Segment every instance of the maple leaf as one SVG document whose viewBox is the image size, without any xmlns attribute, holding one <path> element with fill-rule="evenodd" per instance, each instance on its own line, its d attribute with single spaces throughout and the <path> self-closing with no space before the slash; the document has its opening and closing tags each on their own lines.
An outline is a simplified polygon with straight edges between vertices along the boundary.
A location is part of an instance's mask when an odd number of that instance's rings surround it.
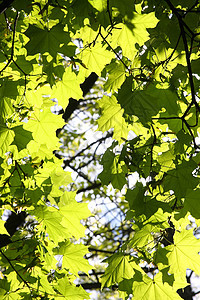
<svg viewBox="0 0 200 300">
<path fill-rule="evenodd" d="M 66 279 L 65 277 L 58 280 L 57 288 L 60 293 L 66 298 L 64 299 L 70 300 L 72 299 L 77 300 L 88 299 L 90 298 L 88 293 L 80 286 L 81 287 L 77 287 L 73 285 L 68 282 L 67 277 Z M 54 299 L 60 299 L 60 296 L 59 296 Z"/>
<path fill-rule="evenodd" d="M 64 43 L 68 43 L 70 40 L 68 32 L 64 31 L 64 27 L 62 24 L 58 24 L 54 26 L 49 30 L 48 28 L 41 28 L 33 25 L 29 25 L 29 27 L 26 31 L 26 36 L 30 38 L 30 41 L 26 44 L 26 48 L 29 55 L 32 55 L 38 53 L 38 52 L 43 53 L 49 52 L 53 57 L 57 56 L 58 52 L 61 52 L 61 47 Z"/>
<path fill-rule="evenodd" d="M 64 268 L 69 269 L 72 274 L 78 275 L 78 272 L 81 271 L 88 273 L 88 271 L 92 269 L 92 265 L 91 267 L 88 262 L 84 257 L 88 251 L 88 248 L 82 244 L 77 244 L 75 245 L 68 241 L 69 242 L 65 242 L 59 243 L 59 248 L 55 248 L 54 250 L 54 254 L 57 255 L 61 255 L 62 257 L 62 268 Z"/>
<path fill-rule="evenodd" d="M 114 133 L 113 138 L 122 142 L 124 137 L 124 139 L 126 139 L 128 135 L 129 130 L 127 125 L 123 117 L 123 113 L 124 111 L 121 107 L 117 102 L 115 96 L 107 97 L 109 96 L 104 96 L 98 103 L 100 104 L 99 105 L 102 109 L 102 115 L 98 120 L 98 130 L 101 130 L 103 133 L 111 128 L 114 128 Z"/>
<path fill-rule="evenodd" d="M 62 106 L 64 109 L 68 104 L 68 102 L 69 98 L 73 98 L 79 100 L 82 96 L 82 91 L 80 87 L 80 83 L 82 83 L 78 81 L 76 76 L 74 72 L 71 71 L 69 67 L 65 70 L 63 77 L 62 76 L 62 80 L 58 81 L 54 87 L 53 88 L 52 97 L 54 97 L 58 99 L 58 104 Z"/>
<path fill-rule="evenodd" d="M 139 300 L 146 300 L 150 299 L 155 300 L 160 299 L 158 298 L 169 300 L 177 300 L 182 298 L 176 293 L 176 290 L 173 290 L 169 284 L 165 282 L 164 284 L 162 280 L 162 275 L 163 274 L 159 273 L 152 279 L 150 278 L 146 275 L 144 276 L 142 281 L 140 282 L 135 281 L 133 284 L 133 295 Z"/>
<path fill-rule="evenodd" d="M 161 269 L 165 265 L 170 265 L 169 272 L 170 274 L 174 274 L 175 277 L 180 276 L 185 273 L 187 268 L 193 270 L 198 274 L 200 271 L 200 255 L 198 254 L 200 245 L 199 241 L 195 238 L 193 234 L 193 230 L 183 230 L 180 232 L 176 231 L 173 238 L 174 239 L 174 243 L 164 248 L 159 248 L 156 255 L 156 262 Z"/>
<path fill-rule="evenodd" d="M 75 201 L 72 202 L 67 205 L 60 207 L 59 211 L 62 216 L 62 219 L 61 224 L 65 227 L 66 227 L 69 233 L 77 239 L 84 236 L 85 232 L 85 228 L 80 222 L 81 220 L 90 216 L 91 214 L 86 203 L 78 203 Z"/>
<path fill-rule="evenodd" d="M 58 140 L 56 136 L 56 130 L 58 127 L 61 128 L 64 126 L 64 122 L 61 116 L 57 116 L 51 113 L 50 109 L 49 108 L 41 110 L 38 114 L 33 114 L 31 118 L 28 122 L 23 124 L 24 129 L 28 131 L 33 132 L 32 133 L 34 140 L 40 144 L 47 144 L 48 147 L 52 149 L 53 147 L 54 149 L 59 146 Z"/>
<path fill-rule="evenodd" d="M 92 71 L 95 70 L 96 74 L 100 76 L 102 71 L 107 63 L 109 63 L 114 56 L 113 53 L 112 53 L 107 50 L 106 51 L 106 47 L 102 47 L 100 43 L 98 43 L 93 47 L 88 47 L 81 51 L 81 52 L 79 55 L 80 58 L 86 67 L 88 69 Z"/>
<path fill-rule="evenodd" d="M 129 260 L 129 257 L 124 255 L 123 253 L 118 253 L 114 254 L 108 259 L 106 261 L 109 265 L 106 270 L 104 275 L 101 278 L 102 289 L 105 285 L 106 286 L 108 287 L 120 281 L 125 278 L 131 278 L 134 274 L 135 273 L 134 269 L 135 263 L 133 262 L 132 264 Z"/>
</svg>

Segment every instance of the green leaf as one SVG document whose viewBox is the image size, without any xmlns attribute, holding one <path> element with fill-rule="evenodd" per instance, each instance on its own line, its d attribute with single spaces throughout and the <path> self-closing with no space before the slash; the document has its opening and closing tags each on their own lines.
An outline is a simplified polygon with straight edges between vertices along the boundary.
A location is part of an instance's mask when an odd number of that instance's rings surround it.
<svg viewBox="0 0 200 300">
<path fill-rule="evenodd" d="M 141 247 L 148 245 L 149 243 L 150 242 L 154 240 L 152 234 L 154 231 L 155 226 L 151 225 L 152 224 L 148 224 L 144 226 L 140 229 L 141 230 L 136 231 L 133 238 L 129 241 L 129 245 L 132 247 L 130 248 Z"/>
<path fill-rule="evenodd" d="M 105 273 L 101 278 L 101 280 L 102 290 L 104 286 L 107 287 L 119 282 L 125 278 L 129 279 L 129 278 L 133 277 L 133 276 L 135 272 L 134 270 L 135 264 L 134 262 L 130 262 L 129 257 L 130 256 L 126 256 L 122 253 L 118 253 L 114 254 L 105 261 L 109 264 L 105 272 Z"/>
<path fill-rule="evenodd" d="M 184 152 L 185 148 L 186 147 L 190 147 L 192 141 L 192 137 L 187 133 L 186 133 L 182 130 L 177 133 L 178 140 L 175 145 L 175 152 L 178 154 L 182 152 Z"/>
<path fill-rule="evenodd" d="M 18 126 L 17 126 L 13 128 L 12 128 L 15 134 L 14 140 L 12 144 L 13 144 L 17 145 L 18 151 L 19 151 L 23 150 L 32 139 L 32 133 L 30 131 L 24 130 L 22 125 Z"/>
<path fill-rule="evenodd" d="M 88 0 L 91 5 L 98 11 L 98 13 L 96 17 L 100 24 L 106 28 L 106 27 L 110 25 L 110 20 L 108 14 L 106 13 L 107 11 L 107 1 L 105 0 Z"/>
<path fill-rule="evenodd" d="M 50 239 L 51 239 L 56 243 L 57 243 L 64 240 L 65 238 L 69 237 L 68 231 L 61 223 L 62 219 L 62 215 L 60 213 L 57 209 L 49 210 L 51 209 L 46 207 L 39 205 L 41 206 L 35 207 L 37 208 L 32 211 L 31 210 L 31 214 L 35 215 L 46 231 Z"/>
<path fill-rule="evenodd" d="M 61 225 L 62 225 L 66 228 L 69 233 L 77 239 L 84 236 L 85 234 L 85 228 L 80 222 L 81 220 L 90 216 L 91 214 L 86 203 L 79 203 L 72 201 L 74 202 L 67 204 L 69 205 L 61 206 L 59 210 L 59 211 L 62 216 L 62 220 Z"/>
<path fill-rule="evenodd" d="M 52 186 L 51 196 L 58 196 L 58 189 L 61 187 L 65 187 L 70 183 L 72 182 L 71 173 L 64 171 L 62 167 L 61 166 L 57 166 L 59 167 L 55 168 L 51 174 L 51 178 Z"/>
<path fill-rule="evenodd" d="M 68 241 L 69 242 L 65 242 L 59 243 L 59 248 L 55 248 L 54 250 L 54 254 L 57 255 L 61 255 L 62 257 L 62 268 L 70 269 L 69 270 L 70 272 L 78 276 L 78 272 L 81 271 L 87 273 L 88 273 L 88 271 L 92 269 L 92 265 L 91 267 L 88 262 L 84 257 L 88 251 L 87 247 L 82 244 L 77 244 L 75 245 Z M 59 261 L 61 260 L 60 258 Z"/>
<path fill-rule="evenodd" d="M 110 92 L 110 91 L 114 92 L 118 90 L 124 81 L 126 77 L 125 74 L 125 68 L 123 64 L 117 61 L 112 63 L 110 63 L 106 68 L 107 73 L 108 71 L 108 78 L 104 86 L 105 91 Z"/>
<path fill-rule="evenodd" d="M 134 3 L 130 0 L 126 0 L 122 1 L 118 0 L 111 0 L 110 2 L 110 6 L 113 7 L 117 8 L 117 9 L 120 13 L 120 14 L 124 15 L 128 15 L 130 19 L 131 17 L 132 19 L 134 8 L 135 10 L 135 6 Z"/>
<path fill-rule="evenodd" d="M 66 298 L 63 299 L 69 300 L 73 299 L 75 300 L 79 300 L 90 299 L 89 295 L 81 286 L 79 287 L 74 286 L 69 283 L 66 277 L 64 277 L 60 279 L 59 278 L 58 282 L 57 286 L 56 286 L 59 292 Z M 56 296 L 56 299 L 60 299 L 59 294 L 57 298 Z"/>
<path fill-rule="evenodd" d="M 108 149 L 104 154 L 101 161 L 101 164 L 103 164 L 103 171 L 99 174 L 98 178 L 100 179 L 103 184 L 107 185 L 111 182 L 114 188 L 120 189 L 124 188 L 122 187 L 126 184 L 125 173 L 126 175 L 126 170 L 123 170 L 123 166 L 126 168 L 123 162 L 120 162 L 118 157 L 114 156 L 116 155 Z"/>
<path fill-rule="evenodd" d="M 154 28 L 159 20 L 155 17 L 155 12 L 152 12 L 148 14 L 141 14 L 133 13 L 133 18 L 130 20 L 126 20 L 125 24 L 121 23 L 119 23 L 116 29 L 114 27 L 112 34 L 111 44 L 115 48 L 118 46 L 120 46 L 122 50 L 124 56 L 128 57 L 131 61 L 133 59 L 137 51 L 135 44 L 136 45 L 137 44 L 141 46 L 149 39 L 149 34 L 147 30 L 147 28 Z"/>
<path fill-rule="evenodd" d="M 169 267 L 164 268 L 159 271 L 163 273 L 162 274 L 163 283 L 167 282 L 174 290 L 182 289 L 188 286 L 188 285 L 185 274 L 180 275 L 180 276 L 175 278 L 174 275 L 169 273 Z"/>
<path fill-rule="evenodd" d="M 94 8 L 100 12 L 104 11 L 104 9 L 105 11 L 107 7 L 106 3 L 106 0 L 88 0 L 88 1 Z"/>
<path fill-rule="evenodd" d="M 110 62 L 113 57 L 114 59 L 114 54 L 107 50 L 106 51 L 106 47 L 101 45 L 100 43 L 96 43 L 94 47 L 91 46 L 86 48 L 82 50 L 78 57 L 80 57 L 80 58 L 86 67 L 86 68 L 92 72 L 95 70 L 95 73 L 99 76 L 101 76 L 101 73 L 105 66 Z"/>
<path fill-rule="evenodd" d="M 4 124 L 0 124 L 0 155 L 3 156 L 8 150 L 9 145 L 13 142 L 14 138 L 15 135 L 13 130 L 9 128 L 5 125 Z"/>
<path fill-rule="evenodd" d="M 63 76 L 62 80 L 58 81 L 54 87 L 53 88 L 53 92 L 52 97 L 54 97 L 58 99 L 58 104 L 65 108 L 67 107 L 69 98 L 73 98 L 77 100 L 79 100 L 82 96 L 82 91 L 80 87 L 80 82 L 78 81 L 76 76 L 74 72 L 71 71 L 71 68 L 67 67 L 65 71 Z"/>
<path fill-rule="evenodd" d="M 123 114 L 124 110 L 121 107 L 117 102 L 116 98 L 112 95 L 111 97 L 105 96 L 98 102 L 99 105 L 102 110 L 102 114 L 98 120 L 98 130 L 101 130 L 103 133 L 111 128 L 115 129 L 114 130 L 113 138 L 117 140 L 121 143 L 123 140 L 121 139 L 126 139 L 128 135 L 129 130 L 124 118 L 123 119 Z"/>
<path fill-rule="evenodd" d="M 10 79 L 12 78 L 6 77 L 2 79 L 1 77 L 0 82 L 0 96 L 1 98 L 5 97 L 8 98 L 13 99 L 15 100 L 18 94 L 18 85 L 22 84 L 22 82 L 18 81 L 14 81 Z"/>
<path fill-rule="evenodd" d="M 24 129 L 28 131 L 31 131 L 34 139 L 38 144 L 46 144 L 48 148 L 52 149 L 56 149 L 58 147 L 59 143 L 59 142 L 56 136 L 56 129 L 58 128 L 62 128 L 65 124 L 61 116 L 58 116 L 52 113 L 51 112 L 49 108 L 39 111 L 36 115 L 36 113 L 32 114 L 31 119 L 26 123 L 24 123 Z"/>
<path fill-rule="evenodd" d="M 169 273 L 172 274 L 178 275 L 182 273 L 185 274 L 187 268 L 193 270 L 197 275 L 200 271 L 200 255 L 198 254 L 199 250 L 200 244 L 199 240 L 196 239 L 193 234 L 193 230 L 192 229 L 190 230 L 184 230 L 180 232 L 176 231 L 175 230 L 174 239 L 174 244 L 170 245 L 166 247 L 167 252 L 166 255 L 167 261 L 166 263 L 170 265 Z M 165 262 L 162 258 L 162 261 L 158 261 L 161 265 L 165 263 Z M 162 248 L 160 248 L 160 252 L 166 251 Z"/>
<path fill-rule="evenodd" d="M 19 299 L 20 296 L 19 293 L 15 293 L 17 292 L 13 293 L 12 292 L 10 293 L 5 295 L 2 299 L 5 300 L 15 300 Z"/>
<path fill-rule="evenodd" d="M 189 162 L 185 161 L 184 161 L 179 165 L 177 165 L 176 169 L 167 172 L 167 175 L 164 181 L 164 189 L 165 191 L 169 190 L 173 190 L 178 199 L 180 199 L 185 196 L 186 192 L 195 188 L 198 183 L 198 179 L 192 175 L 192 173 L 196 167 L 197 167 L 195 162 L 191 160 Z"/>
<path fill-rule="evenodd" d="M 0 103 L 1 116 L 5 121 L 5 119 L 10 117 L 14 112 L 13 104 L 11 99 L 6 97 L 2 97 Z"/>
<path fill-rule="evenodd" d="M 0 221 L 0 234 L 4 234 L 9 235 L 9 234 L 6 229 L 4 225 L 5 225 L 5 221 L 1 220 Z"/>
<path fill-rule="evenodd" d="M 158 156 L 158 161 L 161 166 L 161 170 L 162 172 L 166 172 L 172 169 L 174 169 L 175 165 L 174 164 L 175 155 L 174 157 L 173 149 L 171 149 L 167 151 L 162 153 L 162 154 Z"/>
<path fill-rule="evenodd" d="M 150 121 L 152 116 L 154 116 L 159 112 L 160 108 L 160 104 L 158 104 L 158 99 L 144 90 L 138 91 L 137 90 L 133 92 L 132 87 L 133 80 L 132 76 L 129 76 L 125 81 L 119 91 L 118 97 L 117 97 L 119 102 L 125 113 L 132 116 L 133 115 L 137 116 L 142 123 L 145 124 L 149 121 Z"/>
<path fill-rule="evenodd" d="M 30 39 L 28 43 L 27 42 L 26 47 L 28 54 L 29 55 L 33 55 L 38 53 L 42 53 L 43 54 L 48 52 L 52 57 L 56 57 L 59 52 L 61 52 L 61 46 L 65 43 L 67 44 L 70 40 L 69 33 L 65 31 L 64 32 L 64 27 L 62 24 L 58 24 L 54 26 L 49 30 L 48 28 L 40 28 L 36 26 L 32 25 L 29 25 L 29 28 L 25 31 L 26 36 Z"/>
<path fill-rule="evenodd" d="M 153 95 L 155 98 L 159 99 L 159 105 L 162 107 L 164 107 L 169 115 L 174 115 L 178 114 L 179 108 L 178 103 L 179 99 L 177 94 L 173 91 L 171 91 L 169 86 L 167 84 L 166 87 L 161 85 L 161 86 L 158 85 L 156 86 L 152 84 L 151 83 L 147 89 L 147 92 L 149 95 Z"/>
<path fill-rule="evenodd" d="M 103 291 L 95 292 L 94 297 L 109 299 L 116 297 L 124 299 L 181 299 L 176 290 L 181 289 L 184 299 L 189 289 L 193 297 L 193 275 L 191 278 L 191 288 L 184 289 L 187 284 L 185 271 L 189 268 L 200 274 L 198 227 L 200 223 L 199 186 L 199 114 L 200 80 L 199 75 L 199 18 L 200 2 L 192 0 L 175 1 L 134 0 L 62 0 L 10 1 L 0 0 L 0 89 L 0 214 L 3 219 L 8 217 L 6 222 L 1 221 L 0 260 L 0 299 L 74 299 L 82 300 L 90 298 L 83 287 L 100 287 L 99 274 L 103 273 L 102 282 Z M 10 223 L 13 215 L 19 215 L 26 212 L 26 220 L 15 226 L 10 239 L 4 226 Z M 101 133 L 93 134 L 96 129 L 114 134 L 109 139 Z M 89 257 L 96 270 L 86 276 L 91 267 L 85 257 Z M 70 120 L 65 125 L 63 112 L 71 114 Z M 75 106 L 71 104 L 70 98 L 80 101 Z M 98 81 L 94 82 L 91 72 L 98 75 Z M 106 287 L 118 286 L 119 293 Z M 94 212 L 91 218 L 88 203 Z M 100 260 L 106 257 L 107 267 Z M 186 230 L 195 226 L 195 230 Z M 72 170 L 72 178 L 68 171 Z"/>
<path fill-rule="evenodd" d="M 17 66 L 16 64 L 15 66 L 14 62 L 12 65 L 12 69 L 17 71 L 19 72 L 21 71 L 22 76 L 23 74 L 22 70 L 23 71 L 27 73 L 26 74 L 32 73 L 30 72 L 33 71 L 33 65 L 38 63 L 37 62 L 36 59 L 33 59 L 29 61 L 30 60 L 25 59 L 25 56 L 23 55 L 18 55 L 16 61 Z M 20 66 L 21 70 L 17 67 L 18 66 Z"/>
<path fill-rule="evenodd" d="M 196 190 L 188 191 L 186 194 L 184 202 L 184 207 L 181 211 L 181 213 L 187 213 L 189 211 L 193 217 L 199 219 L 200 217 L 200 212 L 199 208 L 200 204 L 199 200 L 200 198 L 200 190 L 198 189 Z"/>
<path fill-rule="evenodd" d="M 158 272 L 153 279 L 149 278 L 146 274 L 143 278 L 143 281 L 139 282 L 135 281 L 133 284 L 133 294 L 136 299 L 140 300 L 148 300 L 150 299 L 155 300 L 160 299 L 173 300 L 177 300 L 182 298 L 177 294 L 175 290 L 166 283 L 167 282 L 163 283 L 162 278 L 162 274 Z"/>
<path fill-rule="evenodd" d="M 130 216 L 138 217 L 143 215 L 144 216 L 148 219 L 156 213 L 159 209 L 160 208 L 165 212 L 171 212 L 171 210 L 168 204 L 160 201 L 157 201 L 154 197 L 152 200 L 152 198 L 148 196 L 144 196 L 145 190 L 142 185 L 141 183 L 137 183 L 136 187 L 132 190 L 128 189 L 126 195 L 126 199 L 129 203 L 130 211 Z"/>
</svg>

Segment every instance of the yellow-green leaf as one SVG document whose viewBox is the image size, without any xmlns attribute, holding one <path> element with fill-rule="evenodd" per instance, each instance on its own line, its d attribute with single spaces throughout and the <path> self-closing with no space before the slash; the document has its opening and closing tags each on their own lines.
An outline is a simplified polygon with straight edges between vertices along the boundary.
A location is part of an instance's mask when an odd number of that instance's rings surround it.
<svg viewBox="0 0 200 300">
<path fill-rule="evenodd" d="M 79 100 L 82 96 L 83 94 L 79 84 L 82 83 L 78 81 L 76 76 L 74 72 L 72 72 L 70 67 L 66 68 L 66 69 L 64 74 L 62 80 L 58 81 L 54 87 L 53 86 L 53 90 L 52 97 L 56 98 L 58 100 L 58 104 L 65 108 L 67 107 L 69 98 L 73 98 L 77 100 Z"/>
<path fill-rule="evenodd" d="M 59 247 L 55 248 L 54 251 L 55 255 L 61 255 L 62 257 L 62 268 L 70 269 L 69 270 L 70 272 L 78 276 L 78 272 L 81 271 L 87 273 L 88 273 L 88 271 L 92 269 L 92 267 L 84 257 L 88 252 L 88 248 L 82 244 L 75 244 L 75 245 L 69 241 L 66 242 L 60 243 L 59 242 Z"/>
<path fill-rule="evenodd" d="M 109 96 L 105 96 L 100 100 L 98 102 L 99 105 L 102 110 L 102 114 L 98 120 L 98 130 L 100 130 L 104 132 L 112 128 L 114 129 L 114 133 L 113 138 L 120 142 L 124 141 L 121 139 L 126 139 L 128 135 L 129 130 L 124 118 L 123 119 L 123 114 L 124 110 L 121 108 L 120 104 L 118 104 L 115 96 L 107 97 Z"/>
</svg>

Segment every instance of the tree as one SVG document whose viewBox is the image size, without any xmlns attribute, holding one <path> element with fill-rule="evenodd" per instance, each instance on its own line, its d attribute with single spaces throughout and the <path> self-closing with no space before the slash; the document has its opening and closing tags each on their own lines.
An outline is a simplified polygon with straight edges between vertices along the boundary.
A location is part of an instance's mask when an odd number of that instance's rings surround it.
<svg viewBox="0 0 200 300">
<path fill-rule="evenodd" d="M 200 110 L 199 101 L 199 38 L 200 6 L 199 1 L 153 0 L 81 0 L 2 1 L 0 3 L 0 94 L 0 192 L 1 196 L 0 269 L 0 293 L 2 299 L 91 299 L 88 290 L 101 289 L 106 293 L 101 297 L 119 297 L 123 299 L 182 299 L 190 299 L 199 292 L 191 289 L 190 282 L 192 273 L 200 274 L 200 243 L 198 239 L 199 214 L 199 114 Z M 95 139 L 88 138 L 80 125 L 86 118 L 91 126 L 101 132 Z M 69 170 L 77 174 L 77 180 L 72 180 Z M 100 258 L 105 258 L 104 263 L 100 263 Z M 91 211 L 87 208 L 90 202 Z"/>
</svg>

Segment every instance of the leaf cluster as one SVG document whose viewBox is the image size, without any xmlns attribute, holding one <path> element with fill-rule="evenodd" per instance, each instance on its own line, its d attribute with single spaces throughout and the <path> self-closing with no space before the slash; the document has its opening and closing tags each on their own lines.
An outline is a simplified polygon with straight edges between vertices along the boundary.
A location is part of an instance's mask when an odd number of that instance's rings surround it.
<svg viewBox="0 0 200 300">
<path fill-rule="evenodd" d="M 0 155 L 0 184 L 1 206 L 0 259 L 1 273 L 0 292 L 2 299 L 90 299 L 83 286 L 74 284 L 82 271 L 86 274 L 93 268 L 85 258 L 88 248 L 82 242 L 87 243 L 92 253 L 101 252 L 106 259 L 107 266 L 101 280 L 101 288 L 117 286 L 120 298 L 127 299 L 131 295 L 136 299 L 181 299 L 177 291 L 187 286 L 186 268 L 200 274 L 199 242 L 191 225 L 191 215 L 197 228 L 199 221 L 199 112 L 199 14 L 200 4 L 196 1 L 177 1 L 163 0 L 159 2 L 152 0 L 139 1 L 87 0 L 82 1 L 72 0 L 4 1 L 0 2 Z M 110 183 L 116 194 L 110 197 L 118 209 L 123 227 L 113 218 L 116 229 L 112 230 L 111 223 L 98 229 L 88 218 L 91 214 L 85 201 L 77 202 L 70 173 L 64 168 L 68 167 L 77 171 L 76 163 L 83 153 L 88 153 L 87 161 L 82 162 L 78 175 L 85 180 L 77 193 L 86 191 L 85 181 L 90 185 L 88 192 L 100 187 L 105 199 Z M 66 133 L 66 126 L 73 112 L 79 107 L 80 117 L 85 105 L 89 105 L 89 115 L 92 125 L 97 124 L 97 129 L 105 134 L 101 138 L 75 153 L 78 144 L 86 138 L 78 127 L 76 134 Z M 112 137 L 113 142 L 107 148 L 101 159 L 101 171 L 94 182 L 92 177 L 96 167 L 95 154 L 104 141 Z M 101 85 L 100 92 L 94 91 L 93 98 L 85 97 L 99 76 Z M 92 162 L 89 178 L 81 171 Z M 94 247 L 92 234 L 103 237 Z M 64 151 L 67 144 L 71 157 L 66 157 Z M 87 151 L 97 143 L 94 155 Z M 85 236 L 85 228 L 90 232 L 89 238 Z M 134 176 L 139 179 L 132 184 Z M 10 214 L 5 222 L 7 210 Z M 86 218 L 85 226 L 80 222 Z M 121 235 L 120 243 L 116 237 Z M 97 276 L 97 287 L 100 283 Z M 94 192 L 94 198 L 99 194 Z"/>
</svg>

